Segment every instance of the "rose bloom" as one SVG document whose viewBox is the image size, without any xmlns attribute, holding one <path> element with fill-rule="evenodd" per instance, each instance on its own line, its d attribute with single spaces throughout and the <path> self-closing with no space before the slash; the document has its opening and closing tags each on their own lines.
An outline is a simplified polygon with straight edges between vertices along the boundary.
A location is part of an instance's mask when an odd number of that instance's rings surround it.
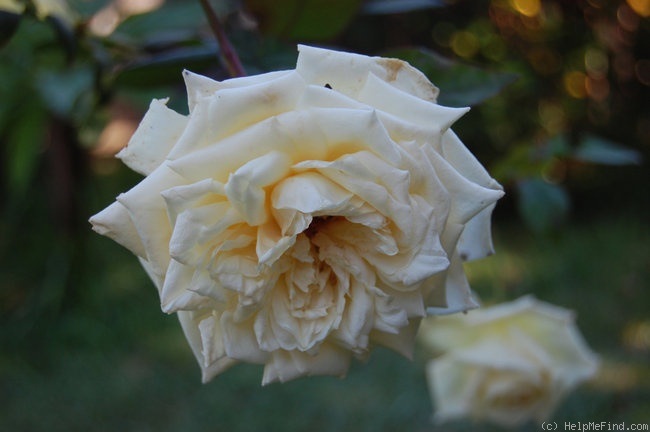
<svg viewBox="0 0 650 432">
<path fill-rule="evenodd" d="M 597 372 L 597 359 L 582 338 L 574 322 L 574 316 L 571 311 L 524 296 L 516 301 L 473 311 L 466 314 L 429 319 L 424 322 L 419 336 L 424 345 L 445 353 L 427 365 L 428 382 L 436 411 L 435 418 L 438 422 L 462 418 L 491 421 L 502 426 L 513 427 L 530 420 L 541 422 L 548 419 L 562 398 L 582 382 L 592 377 Z"/>
<path fill-rule="evenodd" d="M 165 107 L 166 100 L 154 100 L 128 146 L 117 155 L 126 165 L 147 177 L 90 221 L 97 232 L 109 236 L 135 253 L 159 290 L 163 312 L 176 312 L 206 381 L 237 362 L 264 364 L 263 384 L 317 374 L 345 375 L 352 357 L 365 358 L 374 345 L 382 345 L 410 356 L 420 319 L 427 313 L 450 313 L 475 307 L 462 267 L 462 259 L 476 259 L 491 254 L 490 213 L 502 190 L 448 127 L 468 110 L 436 105 L 437 90 L 422 73 L 402 61 L 300 46 L 296 69 L 221 81 L 184 71 L 190 110 L 186 117 Z"/>
</svg>

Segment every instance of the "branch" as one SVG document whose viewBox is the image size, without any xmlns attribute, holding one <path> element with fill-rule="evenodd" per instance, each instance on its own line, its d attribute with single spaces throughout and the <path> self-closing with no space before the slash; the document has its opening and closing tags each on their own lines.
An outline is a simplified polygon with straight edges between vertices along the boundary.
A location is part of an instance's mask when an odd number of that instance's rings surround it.
<svg viewBox="0 0 650 432">
<path fill-rule="evenodd" d="M 228 70 L 231 77 L 239 77 L 246 76 L 246 73 L 234 48 L 227 37 L 219 19 L 209 2 L 209 0 L 199 0 L 207 18 L 212 31 L 216 37 L 220 47 L 220 55 Z"/>
</svg>

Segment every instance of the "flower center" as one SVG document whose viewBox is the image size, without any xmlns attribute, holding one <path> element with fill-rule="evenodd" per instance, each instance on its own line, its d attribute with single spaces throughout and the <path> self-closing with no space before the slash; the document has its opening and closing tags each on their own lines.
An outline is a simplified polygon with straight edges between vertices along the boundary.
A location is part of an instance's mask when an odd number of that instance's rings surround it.
<svg viewBox="0 0 650 432">
<path fill-rule="evenodd" d="M 341 219 L 341 216 L 322 215 L 324 216 L 315 216 L 312 220 L 307 229 L 305 229 L 304 233 L 310 240 L 329 223 L 337 219 Z"/>
</svg>

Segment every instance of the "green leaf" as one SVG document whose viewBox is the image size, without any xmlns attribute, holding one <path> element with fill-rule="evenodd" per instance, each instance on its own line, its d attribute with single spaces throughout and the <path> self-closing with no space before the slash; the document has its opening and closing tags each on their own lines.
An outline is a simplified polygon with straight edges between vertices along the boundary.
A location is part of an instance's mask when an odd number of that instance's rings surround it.
<svg viewBox="0 0 650 432">
<path fill-rule="evenodd" d="M 630 165 L 639 164 L 643 161 L 640 153 L 632 149 L 624 147 L 608 140 L 595 136 L 589 135 L 580 142 L 573 155 L 575 159 L 582 161 L 608 165 Z"/>
<path fill-rule="evenodd" d="M 430 9 L 443 7 L 447 5 L 447 3 L 441 0 L 372 0 L 365 3 L 361 11 L 362 13 L 369 14 L 394 14 L 410 12 L 426 9 Z"/>
<path fill-rule="evenodd" d="M 517 181 L 518 201 L 518 209 L 524 221 L 528 227 L 537 232 L 546 232 L 561 225 L 567 218 L 570 206 L 570 201 L 569 196 L 565 189 L 560 186 L 546 182 L 540 178 L 530 178 Z"/>
<path fill-rule="evenodd" d="M 94 78 L 92 69 L 88 66 L 80 66 L 78 67 L 56 71 L 54 70 L 41 70 L 37 71 L 37 75 L 36 86 L 40 93 L 43 100 L 50 110 L 59 115 L 65 118 L 72 118 L 76 107 L 83 98 L 92 94 L 92 88 L 94 84 Z"/>
<path fill-rule="evenodd" d="M 186 38 L 187 33 L 198 34 L 198 28 L 208 24 L 198 1 L 183 1 L 181 2 L 168 2 L 158 9 L 144 14 L 136 15 L 130 17 L 120 24 L 111 38 L 118 40 L 125 38 L 131 39 L 131 43 L 136 43 L 141 44 L 150 39 L 165 38 L 174 37 L 177 32 L 181 35 L 180 39 Z"/>
<path fill-rule="evenodd" d="M 270 35 L 287 39 L 305 41 L 322 41 L 329 40 L 343 32 L 352 19 L 357 15 L 363 0 L 279 0 L 271 2 L 266 0 L 245 0 L 246 9 L 252 13 L 260 23 L 262 31 Z"/>
<path fill-rule="evenodd" d="M 441 90 L 438 102 L 442 105 L 459 107 L 476 105 L 496 95 L 505 87 L 515 81 L 517 74 L 491 71 L 447 59 L 431 51 L 424 49 L 406 48 L 408 49 L 393 50 L 383 53 L 383 55 L 399 58 L 406 61 L 423 72 Z"/>
</svg>

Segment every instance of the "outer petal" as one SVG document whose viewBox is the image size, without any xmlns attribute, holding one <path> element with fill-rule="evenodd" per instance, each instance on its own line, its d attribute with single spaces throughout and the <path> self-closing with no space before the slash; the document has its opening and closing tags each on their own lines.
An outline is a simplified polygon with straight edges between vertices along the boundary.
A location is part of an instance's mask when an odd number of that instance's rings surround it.
<svg viewBox="0 0 650 432">
<path fill-rule="evenodd" d="M 170 170 L 163 164 L 134 188 L 116 198 L 128 211 L 140 238 L 146 254 L 146 259 L 150 264 L 152 272 L 160 283 L 156 284 L 161 286 L 169 263 L 169 242 L 171 234 L 171 226 L 167 215 L 165 202 L 161 195 L 162 191 L 183 183 L 183 179 Z"/>
<path fill-rule="evenodd" d="M 423 100 L 419 96 L 406 93 L 370 73 L 358 95 L 357 99 L 361 102 L 380 110 L 406 120 L 410 123 L 438 129 L 443 132 L 470 109 L 468 108 L 454 108 L 444 107 L 427 100 Z"/>
<path fill-rule="evenodd" d="M 144 175 L 148 175 L 161 165 L 184 130 L 188 123 L 188 119 L 165 106 L 168 99 L 153 99 L 151 103 L 149 109 L 126 147 L 119 152 L 116 156 L 133 170 Z"/>
<path fill-rule="evenodd" d="M 265 385 L 276 381 L 283 382 L 303 376 L 324 375 L 344 376 L 349 367 L 350 359 L 350 352 L 331 344 L 324 343 L 319 348 L 318 353 L 313 354 L 297 351 L 274 351 L 265 366 L 262 384 Z"/>
<path fill-rule="evenodd" d="M 442 155 L 459 173 L 469 180 L 484 187 L 494 190 L 503 190 L 502 186 L 494 180 L 460 140 L 452 131 L 448 130 L 442 137 Z M 491 228 L 491 217 L 495 204 L 491 204 L 480 212 L 467 223 L 464 231 L 459 240 L 458 248 L 461 256 L 466 262 L 486 257 L 494 252 L 492 243 Z"/>
<path fill-rule="evenodd" d="M 180 323 L 186 338 L 202 370 L 202 379 L 203 383 L 209 382 L 212 378 L 238 362 L 233 359 L 225 357 L 211 363 L 207 359 L 205 353 L 211 351 L 209 347 L 204 352 L 203 339 L 207 340 L 211 337 L 219 338 L 219 332 L 217 327 L 208 328 L 204 325 L 201 331 L 199 328 L 199 323 L 208 316 L 206 312 L 186 311 L 179 311 L 178 316 Z"/>
<path fill-rule="evenodd" d="M 373 74 L 401 90 L 423 99 L 435 102 L 439 90 L 427 79 L 425 75 L 405 62 L 397 59 L 371 57 L 338 51 L 334 51 L 302 45 L 298 45 L 299 54 L 296 69 L 305 79 L 309 83 L 323 86 L 328 83 L 334 89 L 354 98 L 358 95 L 369 73 Z"/>
<path fill-rule="evenodd" d="M 245 87 L 249 85 L 253 85 L 273 80 L 292 71 L 277 71 L 264 74 L 250 76 L 222 81 L 217 81 L 184 69 L 183 76 L 185 81 L 188 97 L 188 103 L 191 114 L 200 99 L 211 96 L 219 90 L 226 88 L 234 88 Z"/>
<path fill-rule="evenodd" d="M 115 202 L 99 213 L 90 218 L 89 222 L 92 224 L 93 230 L 102 235 L 107 236 L 128 249 L 138 256 L 144 258 L 146 254 L 144 247 L 127 209 L 120 202 Z"/>
</svg>

